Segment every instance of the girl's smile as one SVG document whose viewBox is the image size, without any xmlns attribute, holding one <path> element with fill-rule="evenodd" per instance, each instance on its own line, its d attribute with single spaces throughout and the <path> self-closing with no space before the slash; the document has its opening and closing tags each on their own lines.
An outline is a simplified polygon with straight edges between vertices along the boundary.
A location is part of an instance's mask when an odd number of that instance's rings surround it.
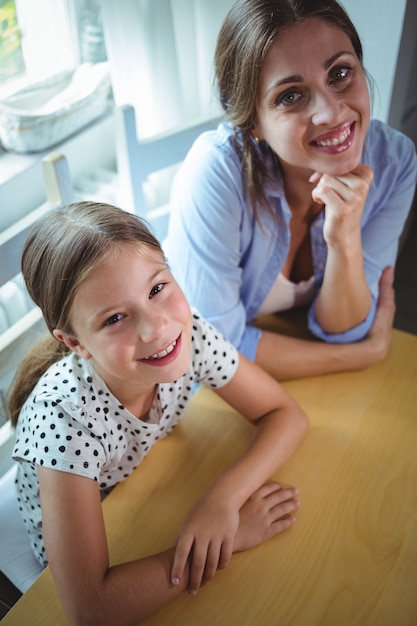
<svg viewBox="0 0 417 626">
<path fill-rule="evenodd" d="M 90 271 L 77 290 L 71 311 L 71 319 L 74 336 L 56 329 L 54 333 L 57 338 L 62 340 L 82 358 L 90 359 L 94 367 L 111 391 L 126 408 L 137 404 L 138 395 L 146 393 L 157 384 L 176 380 L 186 372 L 190 364 L 191 314 L 187 301 L 168 268 L 161 252 L 134 242 L 119 245 Z"/>
<path fill-rule="evenodd" d="M 140 359 L 140 361 L 145 362 L 150 365 L 161 366 L 167 365 L 176 359 L 181 349 L 181 335 L 179 335 L 176 340 L 165 348 L 151 355 L 151 356 Z"/>
</svg>

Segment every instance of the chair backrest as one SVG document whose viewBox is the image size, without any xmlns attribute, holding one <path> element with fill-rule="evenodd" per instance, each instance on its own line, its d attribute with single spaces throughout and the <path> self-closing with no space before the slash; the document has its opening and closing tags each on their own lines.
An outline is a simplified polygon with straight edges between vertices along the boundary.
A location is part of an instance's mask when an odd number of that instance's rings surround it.
<svg viewBox="0 0 417 626">
<path fill-rule="evenodd" d="M 73 194 L 68 165 L 65 157 L 56 153 L 52 153 L 43 158 L 42 165 L 47 201 L 7 229 L 0 233 L 0 476 L 10 467 L 11 430 L 7 421 L 4 427 L 1 426 L 5 421 L 5 397 L 18 365 L 25 352 L 45 329 L 40 311 L 32 303 L 26 291 L 20 272 L 20 263 L 23 244 L 34 222 L 58 205 L 64 203 L 71 202 Z"/>
<path fill-rule="evenodd" d="M 116 108 L 115 126 L 116 130 L 116 150 L 117 168 L 120 179 L 120 185 L 125 195 L 124 199 L 125 207 L 149 221 L 160 240 L 164 238 L 169 211 L 168 205 L 153 211 L 148 210 L 144 192 L 144 184 L 149 175 L 179 163 L 183 160 L 196 138 L 204 131 L 215 129 L 221 120 L 221 117 L 198 121 L 191 125 L 177 129 L 143 140 L 138 139 L 135 111 L 132 105 L 126 105 Z"/>
<path fill-rule="evenodd" d="M 11 456 L 14 442 L 14 434 L 8 421 L 1 426 L 6 417 L 5 413 L 4 400 L 17 367 L 25 352 L 46 329 L 40 312 L 31 302 L 24 286 L 20 271 L 20 263 L 22 248 L 30 229 L 37 219 L 46 214 L 58 205 L 72 201 L 72 185 L 66 158 L 56 153 L 51 153 L 43 159 L 42 165 L 47 201 L 28 215 L 0 234 L 0 322 L 4 322 L 4 327 L 0 328 L 0 570 L 22 593 L 26 591 L 43 569 L 36 559 L 30 545 L 29 537 L 20 514 L 14 486 L 14 482 L 17 466 L 12 460 Z"/>
</svg>

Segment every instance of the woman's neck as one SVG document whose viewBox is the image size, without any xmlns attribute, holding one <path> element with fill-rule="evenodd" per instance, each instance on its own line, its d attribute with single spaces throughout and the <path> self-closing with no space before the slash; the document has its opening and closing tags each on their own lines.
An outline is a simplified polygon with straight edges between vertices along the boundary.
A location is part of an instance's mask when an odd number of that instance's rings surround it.
<svg viewBox="0 0 417 626">
<path fill-rule="evenodd" d="M 308 181 L 309 172 L 302 170 L 291 171 L 284 172 L 283 181 L 286 199 L 294 219 L 304 222 L 311 223 L 316 215 L 321 211 L 322 205 L 314 201 L 312 197 L 312 191 L 315 185 Z"/>
</svg>

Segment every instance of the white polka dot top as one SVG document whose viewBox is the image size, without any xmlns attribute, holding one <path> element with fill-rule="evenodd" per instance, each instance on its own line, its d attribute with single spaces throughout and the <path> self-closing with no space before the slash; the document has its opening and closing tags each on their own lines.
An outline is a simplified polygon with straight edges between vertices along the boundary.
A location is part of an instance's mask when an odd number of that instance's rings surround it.
<svg viewBox="0 0 417 626">
<path fill-rule="evenodd" d="M 20 509 L 36 556 L 43 565 L 47 564 L 43 540 L 39 491 L 36 466 L 39 465 L 84 476 L 97 481 L 104 496 L 112 487 L 125 478 L 136 468 L 155 443 L 169 433 L 180 420 L 191 396 L 194 383 L 200 382 L 214 388 L 220 388 L 234 376 L 238 361 L 238 352 L 229 342 L 193 309 L 193 328 L 190 367 L 183 377 L 174 382 L 159 385 L 150 412 L 148 422 L 141 421 L 124 408 L 112 394 L 89 363 L 72 353 L 51 366 L 40 380 L 24 405 L 19 417 L 16 442 L 12 457 L 19 462 L 16 482 Z"/>
</svg>

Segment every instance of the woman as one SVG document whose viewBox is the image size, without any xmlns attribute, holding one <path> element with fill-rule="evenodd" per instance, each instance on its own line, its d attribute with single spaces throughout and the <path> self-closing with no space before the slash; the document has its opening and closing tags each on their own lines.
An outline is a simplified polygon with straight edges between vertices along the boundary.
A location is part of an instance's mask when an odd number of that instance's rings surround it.
<svg viewBox="0 0 417 626">
<path fill-rule="evenodd" d="M 397 252 L 399 238 L 411 204 L 417 176 L 417 162 L 414 145 L 408 138 L 379 121 L 370 119 L 370 99 L 360 39 L 345 10 L 334 0 L 237 0 L 226 18 L 218 37 L 215 60 L 220 99 L 228 121 L 196 141 L 183 165 L 173 188 L 171 219 L 165 249 L 170 265 L 190 301 L 246 355 L 280 379 L 367 367 L 384 356 L 389 346 L 394 308 L 392 270 Z M 259 315 L 281 311 L 309 303 L 308 324 L 313 334 L 323 341 L 305 341 L 254 328 L 253 322 Z"/>
</svg>

